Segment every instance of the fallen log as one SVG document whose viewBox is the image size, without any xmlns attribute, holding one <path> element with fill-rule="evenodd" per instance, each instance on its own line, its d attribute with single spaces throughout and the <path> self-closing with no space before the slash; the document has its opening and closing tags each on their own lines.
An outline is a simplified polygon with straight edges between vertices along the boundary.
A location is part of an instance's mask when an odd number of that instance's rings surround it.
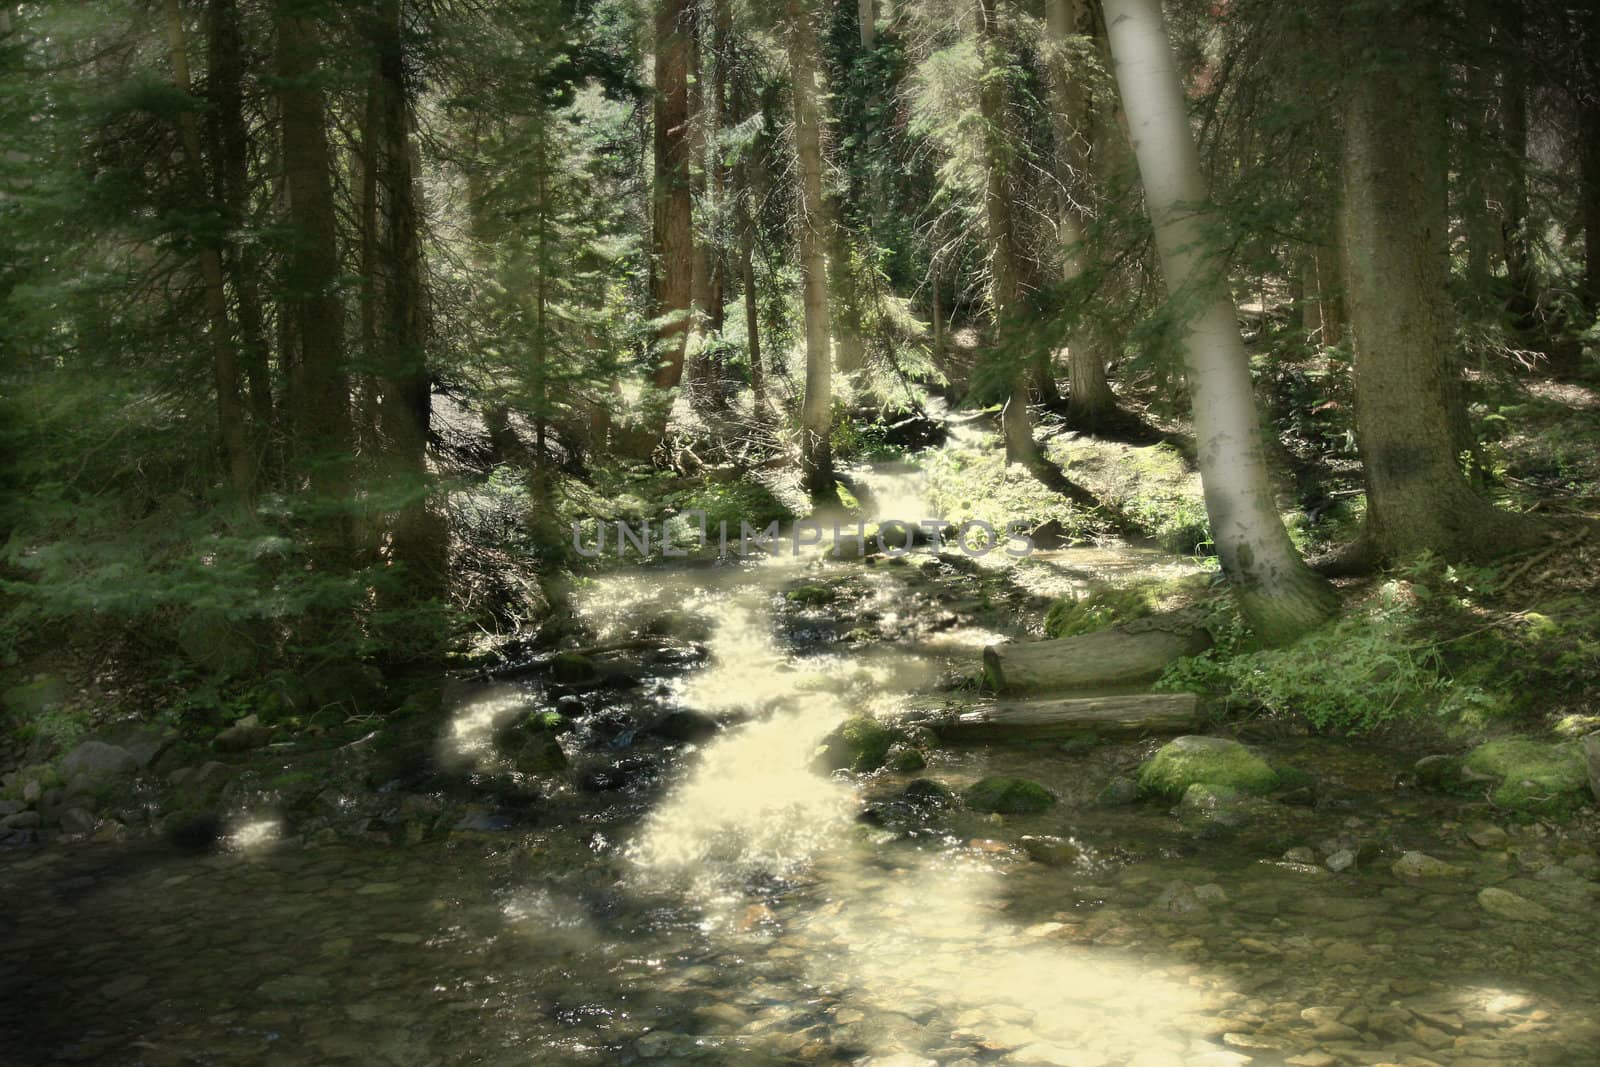
<svg viewBox="0 0 1600 1067">
<path fill-rule="evenodd" d="M 1152 624 L 1157 620 L 1140 620 L 1141 625 L 1132 624 L 1069 638 L 988 646 L 983 653 L 985 681 L 996 692 L 1014 694 L 1060 692 L 1075 689 L 1101 689 L 1149 682 L 1157 678 L 1172 660 L 1204 651 L 1212 643 L 1209 633 L 1202 627 L 1178 620 L 1169 625 Z"/>
<path fill-rule="evenodd" d="M 985 705 L 931 718 L 927 723 L 942 740 L 953 744 L 993 741 L 1022 741 L 1072 738 L 1085 735 L 1110 736 L 1138 736 L 1195 732 L 1203 726 L 1204 710 L 1199 698 L 1193 693 L 1148 693 L 1123 695 L 1049 699 Z"/>
</svg>

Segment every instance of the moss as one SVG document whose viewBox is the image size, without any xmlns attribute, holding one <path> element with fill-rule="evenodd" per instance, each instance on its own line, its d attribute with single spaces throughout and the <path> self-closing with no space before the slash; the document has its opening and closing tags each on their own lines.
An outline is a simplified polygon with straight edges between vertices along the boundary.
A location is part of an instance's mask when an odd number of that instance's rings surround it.
<svg viewBox="0 0 1600 1067">
<path fill-rule="evenodd" d="M 891 731 L 877 720 L 867 716 L 857 716 L 847 720 L 827 736 L 818 751 L 815 763 L 823 772 L 845 769 L 864 773 L 876 770 L 883 766 L 894 740 Z"/>
<path fill-rule="evenodd" d="M 1147 592 L 1143 588 L 1099 589 L 1083 597 L 1065 597 L 1055 602 L 1048 611 L 1044 624 L 1045 633 L 1054 638 L 1064 638 L 1097 631 L 1113 624 L 1150 615 L 1154 607 Z"/>
<path fill-rule="evenodd" d="M 9 800 L 20 800 L 29 783 L 37 781 L 42 792 L 64 784 L 59 773 L 54 766 L 47 764 L 38 764 L 21 768 L 12 777 L 10 783 L 5 789 L 2 795 Z"/>
<path fill-rule="evenodd" d="M 1056 802 L 1055 796 L 1039 784 L 1025 779 L 1002 776 L 992 776 L 982 779 L 964 791 L 963 796 L 969 808 L 981 812 L 1008 814 L 1036 813 L 1047 809 Z"/>
<path fill-rule="evenodd" d="M 570 683 L 590 681 L 597 677 L 598 671 L 592 660 L 580 654 L 571 652 L 563 652 L 554 657 L 550 664 L 551 675 L 558 682 Z"/>
<path fill-rule="evenodd" d="M 1188 787 L 1196 783 L 1247 793 L 1271 792 L 1278 784 L 1278 776 L 1266 762 L 1243 745 L 1227 739 L 1192 735 L 1178 738 L 1166 745 L 1140 768 L 1138 780 L 1142 792 L 1171 799 L 1181 798 Z"/>
<path fill-rule="evenodd" d="M 835 598 L 834 591 L 826 587 L 815 585 L 803 585 L 787 592 L 784 597 L 788 602 L 803 607 L 816 607 L 831 603 Z"/>
<path fill-rule="evenodd" d="M 1578 746 L 1571 744 L 1550 744 L 1522 738 L 1512 738 L 1485 743 L 1467 755 L 1465 765 L 1468 770 L 1498 779 L 1501 783 L 1492 791 L 1491 800 L 1497 806 L 1508 810 L 1534 814 L 1559 814 L 1572 810 L 1584 801 L 1588 786 L 1586 766 Z"/>
</svg>

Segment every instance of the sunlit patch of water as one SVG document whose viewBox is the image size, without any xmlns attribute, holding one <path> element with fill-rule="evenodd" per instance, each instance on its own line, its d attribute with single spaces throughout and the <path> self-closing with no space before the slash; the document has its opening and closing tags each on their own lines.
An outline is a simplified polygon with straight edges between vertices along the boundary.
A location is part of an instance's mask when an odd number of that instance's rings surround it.
<svg viewBox="0 0 1600 1067">
<path fill-rule="evenodd" d="M 516 685 L 507 683 L 473 689 L 451 713 L 448 729 L 441 742 L 439 756 L 445 766 L 470 766 L 485 770 L 492 757 L 494 734 L 517 716 L 532 709 L 533 703 L 528 693 Z"/>
</svg>

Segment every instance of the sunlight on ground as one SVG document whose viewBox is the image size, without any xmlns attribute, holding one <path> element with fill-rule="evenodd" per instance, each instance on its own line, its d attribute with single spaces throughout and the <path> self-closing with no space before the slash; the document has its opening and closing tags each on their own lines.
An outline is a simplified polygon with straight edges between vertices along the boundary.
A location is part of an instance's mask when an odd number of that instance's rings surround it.
<svg viewBox="0 0 1600 1067">
<path fill-rule="evenodd" d="M 528 693 L 515 685 L 499 684 L 472 691 L 471 697 L 454 710 L 440 752 L 442 763 L 456 766 L 469 765 L 482 769 L 490 762 L 495 732 L 516 716 L 529 710 L 532 704 Z"/>
</svg>

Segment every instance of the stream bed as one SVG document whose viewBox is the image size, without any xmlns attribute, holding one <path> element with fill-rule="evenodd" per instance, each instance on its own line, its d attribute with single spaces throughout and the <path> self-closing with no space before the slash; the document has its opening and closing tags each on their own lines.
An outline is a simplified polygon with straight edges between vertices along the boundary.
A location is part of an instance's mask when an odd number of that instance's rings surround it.
<svg viewBox="0 0 1600 1067">
<path fill-rule="evenodd" d="M 1478 801 L 1429 795 L 1405 785 L 1417 753 L 1310 737 L 1286 724 L 1254 723 L 1238 734 L 1276 765 L 1301 768 L 1316 781 L 1299 803 L 1271 803 L 1238 826 L 1180 818 L 1166 804 L 1104 802 L 1106 784 L 1130 773 L 1161 741 L 937 750 L 923 770 L 829 777 L 810 768 L 817 741 L 841 719 L 940 698 L 949 673 L 971 673 L 984 643 L 1023 633 L 1047 598 L 1085 582 L 1194 571 L 1194 562 L 1114 544 L 1041 553 L 1001 576 L 925 548 L 901 561 L 847 562 L 809 556 L 622 568 L 580 586 L 573 606 L 597 641 L 625 638 L 653 618 L 695 627 L 705 655 L 622 654 L 626 686 L 559 687 L 543 675 L 452 683 L 426 774 L 384 785 L 400 829 L 365 841 L 286 822 L 266 799 L 241 815 L 226 849 L 202 856 L 137 843 L 69 844 L 0 853 L 0 1063 L 189 1064 L 1056 1064 L 1083 1067 L 1592 1064 L 1600 1061 L 1600 859 L 1587 829 L 1509 822 Z M 570 769 L 540 777 L 504 763 L 492 741 L 506 722 L 558 703 L 574 715 Z M 1060 799 L 1038 815 L 978 815 L 915 781 L 928 779 L 955 791 L 989 773 L 1030 777 Z M 1481 903 L 1490 887 L 1535 904 L 1537 917 L 1508 918 Z M 1409 850 L 1446 862 L 1447 873 L 1409 878 L 1392 867 Z M 799 587 L 827 589 L 828 601 L 785 595 Z M 699 729 L 656 730 L 671 715 Z"/>
</svg>

